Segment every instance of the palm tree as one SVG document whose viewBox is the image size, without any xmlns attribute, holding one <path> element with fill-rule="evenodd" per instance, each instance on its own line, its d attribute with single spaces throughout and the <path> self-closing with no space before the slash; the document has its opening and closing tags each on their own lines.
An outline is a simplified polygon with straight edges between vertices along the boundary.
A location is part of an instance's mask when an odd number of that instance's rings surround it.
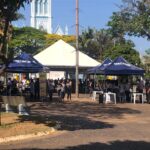
<svg viewBox="0 0 150 150">
<path fill-rule="evenodd" d="M 24 7 L 25 3 L 29 3 L 31 1 L 29 0 L 10 0 L 8 1 L 4 0 L 0 0 L 0 58 L 5 65 L 3 66 L 6 66 L 1 68 L 3 69 L 0 69 L 0 75 L 3 72 L 6 67 L 8 63 L 7 52 L 7 45 L 9 44 L 7 44 L 11 37 L 12 33 L 12 27 L 11 22 L 15 20 L 20 16 L 17 12 L 20 8 L 20 7 Z"/>
<path fill-rule="evenodd" d="M 93 58 L 98 60 L 101 59 L 102 59 L 102 55 L 105 50 L 109 47 L 113 45 L 113 39 L 109 32 L 107 30 L 101 29 L 100 31 L 93 29 L 88 28 L 88 30 L 83 31 L 82 34 L 79 39 L 80 43 L 81 50 L 85 53 Z"/>
<path fill-rule="evenodd" d="M 102 55 L 104 51 L 108 49 L 110 46 L 111 45 L 112 47 L 113 43 L 113 37 L 109 34 L 108 30 L 102 29 L 101 30 L 96 32 L 95 35 L 94 39 L 95 39 L 98 44 L 99 50 L 100 59 L 102 59 Z"/>
</svg>

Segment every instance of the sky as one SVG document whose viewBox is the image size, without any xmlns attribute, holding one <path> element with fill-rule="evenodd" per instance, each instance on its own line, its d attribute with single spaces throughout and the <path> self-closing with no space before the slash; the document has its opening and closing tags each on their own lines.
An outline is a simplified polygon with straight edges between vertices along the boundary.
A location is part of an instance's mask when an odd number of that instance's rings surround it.
<svg viewBox="0 0 150 150">
<path fill-rule="evenodd" d="M 80 33 L 89 27 L 98 29 L 107 28 L 107 23 L 112 15 L 113 12 L 118 11 L 120 9 L 116 6 L 120 4 L 121 4 L 121 0 L 79 0 L 79 19 Z M 69 34 L 75 34 L 75 8 L 76 0 L 52 0 L 52 27 L 54 31 L 59 24 L 64 31 L 66 25 L 67 25 L 69 30 Z M 139 51 L 141 55 L 143 55 L 145 50 L 149 48 L 150 48 L 150 41 L 147 41 L 147 39 L 131 37 L 128 38 L 132 40 L 133 40 L 135 44 L 135 48 Z M 30 5 L 26 5 L 25 9 L 21 9 L 20 12 L 25 15 L 26 20 L 21 20 L 17 22 L 14 23 L 15 25 L 20 27 L 23 26 L 30 26 Z"/>
</svg>

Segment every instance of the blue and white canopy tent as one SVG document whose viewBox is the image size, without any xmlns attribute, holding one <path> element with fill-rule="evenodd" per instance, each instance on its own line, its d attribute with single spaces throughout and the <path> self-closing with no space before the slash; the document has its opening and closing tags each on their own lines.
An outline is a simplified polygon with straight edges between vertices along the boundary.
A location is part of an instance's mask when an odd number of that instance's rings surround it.
<svg viewBox="0 0 150 150">
<path fill-rule="evenodd" d="M 143 75 L 145 71 L 141 68 L 138 67 L 131 64 L 121 56 L 119 57 L 118 57 L 113 61 L 112 61 L 109 59 L 104 60 L 104 62 L 102 64 L 88 70 L 87 69 L 87 74 L 100 75 L 105 75 L 105 79 L 107 75 L 123 76 L 125 75 L 129 76 L 127 75 Z"/>
<path fill-rule="evenodd" d="M 31 54 L 23 53 L 22 53 L 11 61 L 10 62 L 6 69 L 6 72 L 17 73 L 33 73 L 42 72 L 44 70 L 44 66 L 35 59 L 33 57 Z"/>
<path fill-rule="evenodd" d="M 112 60 L 108 58 L 107 58 L 102 62 L 103 63 L 95 67 L 88 69 L 87 72 L 89 74 L 104 74 L 104 69 L 111 64 Z"/>
<path fill-rule="evenodd" d="M 103 70 L 103 73 L 106 75 L 115 75 L 119 76 L 124 75 L 143 75 L 145 71 L 144 70 L 144 69 L 138 67 L 131 64 L 121 56 L 119 57 L 118 57 L 109 65 Z"/>
<path fill-rule="evenodd" d="M 91 68 L 87 70 L 87 74 L 92 75 L 93 75 L 94 83 L 94 88 L 95 86 L 95 77 L 96 79 L 95 75 L 104 75 L 104 69 L 111 64 L 112 60 L 110 58 L 106 58 L 102 63 L 103 64 L 98 65 L 95 67 Z"/>
</svg>

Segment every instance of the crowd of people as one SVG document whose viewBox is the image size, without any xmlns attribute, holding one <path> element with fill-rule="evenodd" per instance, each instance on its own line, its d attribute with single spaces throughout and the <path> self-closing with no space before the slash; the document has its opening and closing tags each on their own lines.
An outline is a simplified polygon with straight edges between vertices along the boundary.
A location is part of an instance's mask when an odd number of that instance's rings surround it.
<svg viewBox="0 0 150 150">
<path fill-rule="evenodd" d="M 40 91 L 39 82 L 39 78 L 36 78 L 28 80 L 29 79 L 23 78 L 22 80 L 18 80 L 14 78 L 12 79 L 13 78 L 8 78 L 5 86 L 4 83 L 5 82 L 0 81 L 0 94 L 3 95 L 9 95 L 7 96 L 16 95 L 24 95 L 29 94 L 31 100 L 35 99 L 39 99 L 40 97 Z"/>
<path fill-rule="evenodd" d="M 0 95 L 10 95 L 8 96 L 15 95 L 28 95 L 31 101 L 38 100 L 40 99 L 40 85 L 39 78 L 29 79 L 23 78 L 23 79 L 19 81 L 14 78 L 15 79 L 8 78 L 6 86 L 4 86 L 4 82 L 0 81 Z M 67 96 L 67 100 L 71 100 L 72 86 L 72 80 L 69 79 L 65 80 L 63 79 L 59 80 L 53 80 L 50 79 L 46 80 L 46 91 L 45 91 L 47 96 L 48 96 L 50 101 L 54 100 L 53 99 L 53 93 L 56 92 L 57 92 L 59 98 L 60 98 L 63 102 L 66 94 Z"/>
<path fill-rule="evenodd" d="M 109 92 L 116 93 L 117 99 L 118 101 L 131 102 L 132 97 L 132 93 L 144 93 L 146 95 L 146 99 L 149 104 L 150 102 L 150 80 L 137 80 L 136 83 L 133 84 L 133 83 L 127 80 L 123 80 L 117 81 L 119 80 L 111 81 L 112 80 L 99 81 L 89 80 L 89 84 L 88 82 L 89 88 L 89 92 L 91 96 L 94 89 L 95 90 L 106 92 Z M 140 98 L 139 98 L 140 100 L 142 99 Z"/>
<path fill-rule="evenodd" d="M 146 98 L 149 104 L 150 102 L 150 81 L 148 80 L 138 80 L 136 81 L 136 85 L 133 85 L 130 81 L 126 80 L 114 81 L 109 80 L 101 81 L 103 80 L 95 81 L 92 79 L 87 79 L 83 80 L 79 80 L 79 92 L 82 93 L 89 93 L 91 97 L 92 95 L 93 90 L 98 90 L 106 92 L 111 92 L 116 93 L 117 97 L 117 100 L 129 102 L 131 102 L 131 97 L 133 92 L 144 93 L 146 94 Z M 31 101 L 38 100 L 40 99 L 40 85 L 39 78 L 29 79 L 24 78 L 20 81 L 19 81 L 15 79 L 8 78 L 6 86 L 4 86 L 4 82 L 0 81 L 0 94 L 3 95 L 24 95 L 28 94 L 30 98 Z M 67 100 L 71 100 L 71 96 L 72 92 L 75 92 L 75 80 L 67 79 L 61 79 L 53 80 L 50 79 L 46 80 L 46 93 L 50 101 L 54 100 L 53 99 L 53 93 L 57 93 L 60 100 L 64 102 L 65 95 Z"/>
<path fill-rule="evenodd" d="M 64 79 L 60 80 L 59 79 L 57 80 L 52 80 L 48 79 L 47 82 L 47 88 L 49 96 L 50 101 L 52 101 L 53 97 L 53 93 L 56 92 L 57 92 L 58 96 L 62 102 L 63 101 L 64 101 L 65 96 L 67 93 L 67 100 L 71 100 L 72 86 L 72 80 L 68 79 L 66 80 L 62 80 Z"/>
</svg>

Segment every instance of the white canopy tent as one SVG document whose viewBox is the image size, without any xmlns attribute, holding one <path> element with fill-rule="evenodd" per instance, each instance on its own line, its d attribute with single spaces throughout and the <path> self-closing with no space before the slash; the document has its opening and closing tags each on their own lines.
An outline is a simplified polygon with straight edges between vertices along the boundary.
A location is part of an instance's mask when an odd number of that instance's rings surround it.
<svg viewBox="0 0 150 150">
<path fill-rule="evenodd" d="M 33 57 L 45 66 L 54 67 L 71 67 L 75 67 L 76 65 L 76 49 L 72 46 L 62 40 L 60 40 L 58 41 Z M 88 68 L 96 66 L 100 64 L 100 63 L 87 55 L 79 51 L 79 68 Z"/>
</svg>

